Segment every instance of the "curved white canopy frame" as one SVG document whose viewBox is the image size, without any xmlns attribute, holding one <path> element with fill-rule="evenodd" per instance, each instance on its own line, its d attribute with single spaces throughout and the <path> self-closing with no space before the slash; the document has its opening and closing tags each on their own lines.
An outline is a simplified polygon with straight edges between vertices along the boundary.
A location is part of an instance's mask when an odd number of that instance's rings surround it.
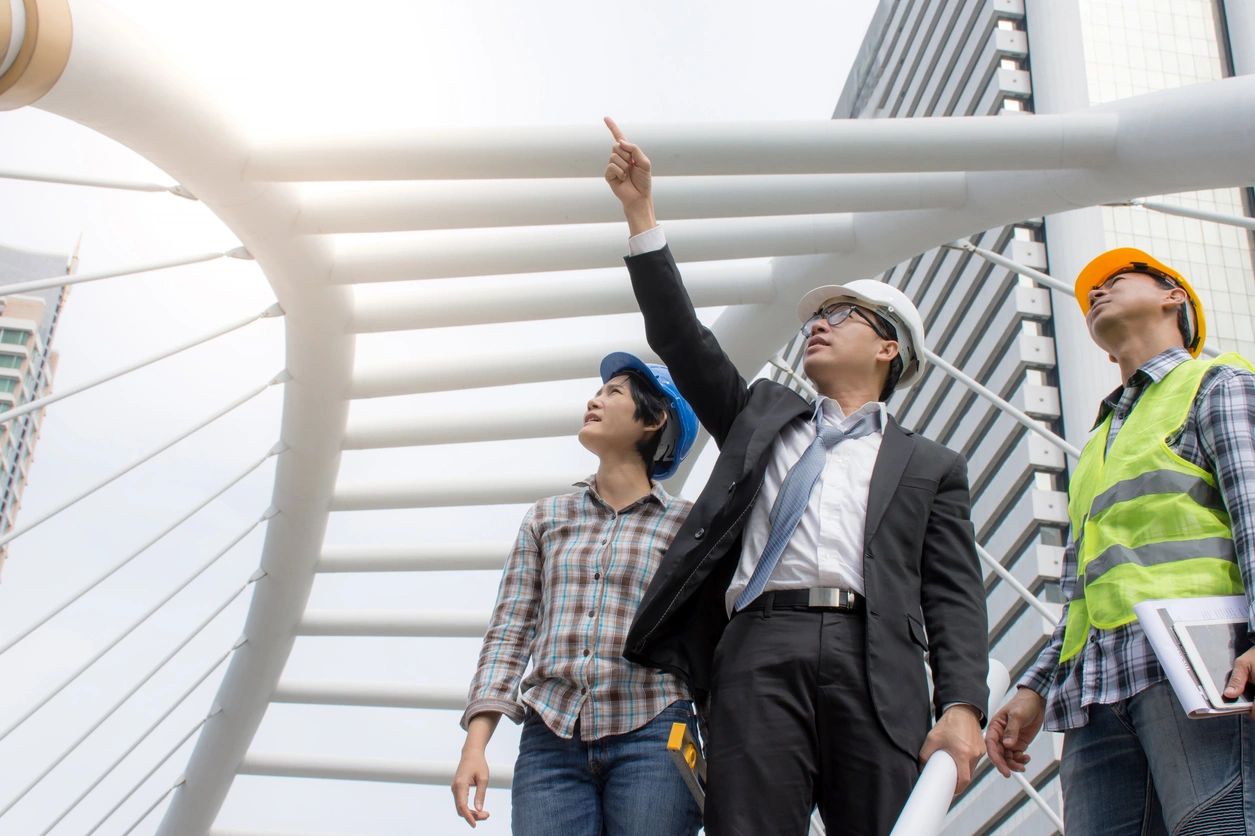
<svg viewBox="0 0 1255 836">
<path fill-rule="evenodd" d="M 442 501 L 422 485 L 336 489 L 350 398 L 512 382 L 499 357 L 463 358 L 454 372 L 438 359 L 390 369 L 353 369 L 355 331 L 470 323 L 475 314 L 453 285 L 385 313 L 355 310 L 348 283 L 434 277 L 487 277 L 507 273 L 617 267 L 624 240 L 609 197 L 595 198 L 606 143 L 601 126 L 515 128 L 507 152 L 494 140 L 501 128 L 297 140 L 255 147 L 185 75 L 157 70 L 173 63 L 154 41 L 93 0 L 40 0 L 27 3 L 23 32 L 0 31 L 0 45 L 20 36 L 23 51 L 0 79 L 0 107 L 35 105 L 90 127 L 142 154 L 206 204 L 256 257 L 286 314 L 287 371 L 281 439 L 288 449 L 278 462 L 261 569 L 244 630 L 248 641 L 235 652 L 218 692 L 218 711 L 207 721 L 159 831 L 164 836 L 208 831 L 246 754 L 302 623 L 330 509 L 337 507 L 408 507 Z M 1241 77 L 1055 116 L 714 125 L 631 126 L 663 172 L 658 193 L 670 193 L 686 219 L 667 224 L 677 251 L 698 261 L 773 256 L 770 270 L 751 274 L 743 295 L 738 297 L 734 269 L 704 264 L 695 297 L 708 282 L 715 305 L 735 302 L 713 328 L 742 372 L 752 376 L 794 331 L 793 303 L 808 286 L 874 274 L 931 247 L 1001 224 L 1075 208 L 1162 193 L 1255 183 L 1255 77 Z M 623 289 L 606 292 L 606 281 L 574 285 L 564 301 L 576 314 L 626 310 Z M 530 205 L 500 179 L 522 172 L 544 180 L 533 186 L 543 197 Z M 503 489 L 511 498 L 553 486 L 545 477 L 510 481 Z M 301 186 L 303 181 L 380 179 L 441 182 Z M 548 354 L 545 380 L 568 375 L 572 360 Z M 57 26 L 31 26 L 30 9 L 42 20 L 72 20 L 72 45 Z M 602 346 L 582 346 L 568 352 L 587 369 Z M 444 205 L 456 207 L 460 230 L 424 232 L 447 223 Z M 541 414 L 536 431 L 560 431 L 560 418 Z M 354 211 L 348 215 L 326 189 L 338 189 Z"/>
</svg>

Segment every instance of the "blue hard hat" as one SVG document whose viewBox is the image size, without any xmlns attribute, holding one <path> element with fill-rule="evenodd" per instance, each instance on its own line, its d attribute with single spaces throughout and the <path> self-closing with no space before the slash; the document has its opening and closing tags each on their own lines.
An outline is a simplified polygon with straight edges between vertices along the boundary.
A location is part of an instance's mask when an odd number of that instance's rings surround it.
<svg viewBox="0 0 1255 836">
<path fill-rule="evenodd" d="M 692 447 L 697 435 L 698 421 L 693 409 L 677 388 L 666 366 L 659 364 L 647 364 L 632 354 L 624 352 L 617 352 L 607 355 L 601 362 L 600 373 L 603 384 L 615 376 L 627 371 L 635 372 L 646 379 L 667 400 L 669 419 L 662 431 L 663 435 L 650 474 L 651 478 L 662 480 L 674 474 Z"/>
</svg>

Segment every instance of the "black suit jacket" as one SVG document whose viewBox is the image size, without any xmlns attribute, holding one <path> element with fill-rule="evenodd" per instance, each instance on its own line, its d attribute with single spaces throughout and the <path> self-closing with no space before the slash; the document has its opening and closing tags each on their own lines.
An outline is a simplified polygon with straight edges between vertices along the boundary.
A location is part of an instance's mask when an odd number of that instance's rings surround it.
<svg viewBox="0 0 1255 836">
<path fill-rule="evenodd" d="M 984 589 L 975 551 L 965 460 L 961 456 L 890 421 L 872 474 L 867 513 L 863 569 L 867 605 L 866 656 L 872 703 L 888 736 L 911 756 L 917 755 L 930 726 L 924 655 L 927 650 L 933 678 L 936 712 L 949 703 L 968 703 L 983 710 L 987 703 L 988 640 Z M 668 366 L 676 383 L 721 451 L 711 476 L 648 587 L 628 635 L 624 655 L 631 661 L 680 674 L 698 693 L 709 691 L 713 654 L 727 621 L 724 596 L 740 557 L 742 531 L 762 484 L 772 443 L 790 420 L 811 414 L 813 407 L 789 388 L 764 379 L 748 386 L 707 328 L 698 319 L 668 248 L 626 259 L 650 346 Z"/>
</svg>

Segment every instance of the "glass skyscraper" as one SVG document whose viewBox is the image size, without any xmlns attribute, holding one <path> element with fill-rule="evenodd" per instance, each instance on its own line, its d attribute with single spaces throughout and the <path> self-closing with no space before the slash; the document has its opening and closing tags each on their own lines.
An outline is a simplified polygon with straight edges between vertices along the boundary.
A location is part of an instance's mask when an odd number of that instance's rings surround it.
<svg viewBox="0 0 1255 836">
<path fill-rule="evenodd" d="M 0 414 L 49 394 L 58 354 L 51 348 L 67 293 L 67 287 L 56 287 L 19 295 L 0 296 Z M 0 424 L 0 535 L 12 530 L 21 502 L 21 495 L 28 480 L 43 417 L 43 410 L 35 410 Z M 51 277 L 68 271 L 66 257 L 0 247 L 0 285 Z M 7 556 L 7 546 L 0 546 L 0 571 Z"/>
</svg>

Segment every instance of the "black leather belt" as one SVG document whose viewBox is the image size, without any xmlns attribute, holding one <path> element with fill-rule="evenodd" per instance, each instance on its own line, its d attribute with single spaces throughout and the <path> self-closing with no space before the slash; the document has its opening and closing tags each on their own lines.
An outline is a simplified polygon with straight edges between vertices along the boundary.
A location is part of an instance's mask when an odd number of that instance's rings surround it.
<svg viewBox="0 0 1255 836">
<path fill-rule="evenodd" d="M 829 609 L 860 613 L 865 612 L 865 598 L 851 590 L 836 588 L 812 588 L 769 591 L 764 593 L 737 612 L 783 609 L 797 610 Z"/>
</svg>

